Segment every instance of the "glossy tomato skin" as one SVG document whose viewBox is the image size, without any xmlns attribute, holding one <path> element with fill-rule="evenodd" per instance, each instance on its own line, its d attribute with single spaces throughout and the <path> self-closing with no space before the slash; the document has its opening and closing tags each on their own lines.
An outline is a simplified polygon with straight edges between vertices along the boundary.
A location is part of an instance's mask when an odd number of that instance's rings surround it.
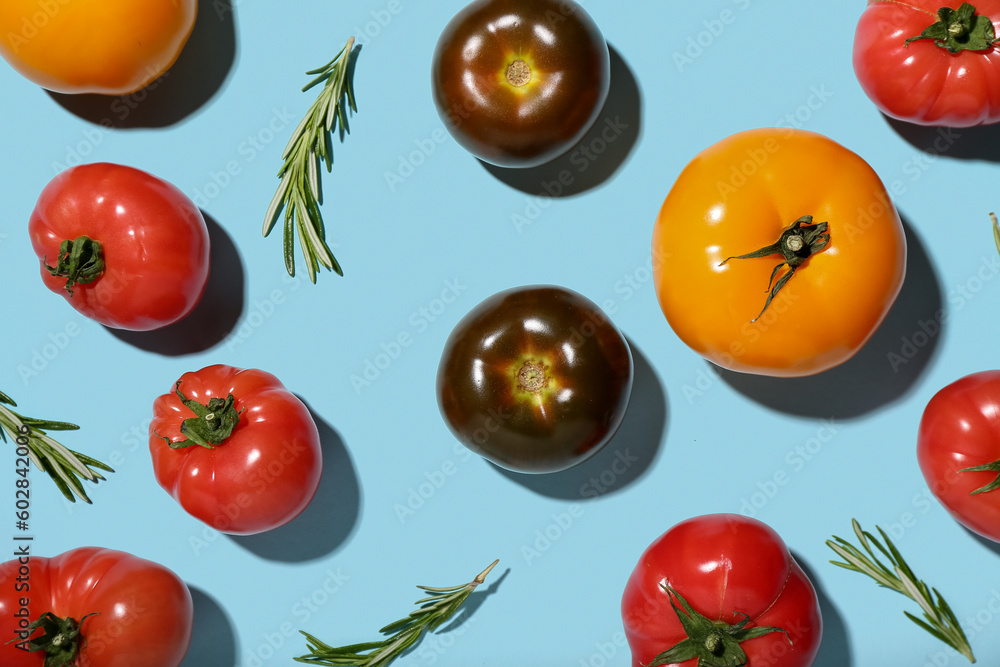
<svg viewBox="0 0 1000 667">
<path fill-rule="evenodd" d="M 44 612 L 51 612 L 60 618 L 70 617 L 79 622 L 87 613 L 100 612 L 83 620 L 80 633 L 84 638 L 75 664 L 80 667 L 179 667 L 188 651 L 193 628 L 193 606 L 190 593 L 184 582 L 166 567 L 124 552 L 96 547 L 80 547 L 51 558 L 30 556 L 28 576 L 19 569 L 25 566 L 16 559 L 0 564 L 0 631 L 5 639 L 0 644 L 0 663 L 6 667 L 44 667 L 44 652 L 30 653 L 5 642 L 19 630 L 17 614 L 26 606 L 31 621 L 37 620 Z"/>
<path fill-rule="evenodd" d="M 70 168 L 58 174 L 42 191 L 29 221 L 29 232 L 34 252 L 38 256 L 42 281 L 82 314 L 108 327 L 139 331 L 156 329 L 180 320 L 196 306 L 204 293 L 208 278 L 210 241 L 204 217 L 192 201 L 172 184 L 135 168 L 109 163 L 95 163 Z M 55 277 L 45 268 L 56 264 L 61 242 L 87 236 L 100 242 L 105 262 L 104 273 L 93 282 L 72 286 L 72 295 L 66 288 L 66 278 Z"/>
<path fill-rule="evenodd" d="M 474 308 L 456 326 L 446 342 L 437 377 L 437 394 L 442 415 L 455 436 L 468 448 L 504 468 L 523 473 L 546 473 L 567 469 L 593 455 L 613 436 L 624 418 L 632 386 L 633 368 L 631 353 L 624 337 L 595 304 L 576 292 L 552 286 L 533 286 L 510 289 L 493 295 Z"/>
<path fill-rule="evenodd" d="M 887 315 L 903 283 L 906 260 L 906 243 L 902 224 L 879 177 L 862 158 L 822 135 L 802 130 L 768 128 L 739 132 L 704 150 L 685 167 L 665 199 L 654 226 L 652 249 L 655 285 L 662 310 L 677 336 L 696 352 L 717 365 L 734 371 L 781 377 L 813 375 L 847 361 L 863 346 Z M 783 259 L 781 255 L 723 261 L 774 244 L 787 226 L 806 214 L 816 223 L 829 222 L 829 243 L 802 264 L 763 313 L 771 272 Z"/>
<path fill-rule="evenodd" d="M 316 493 L 322 470 L 322 457 L 319 433 L 308 408 L 273 375 L 259 369 L 241 369 L 224 365 L 213 365 L 181 376 L 179 388 L 187 399 L 206 404 L 214 397 L 224 399 L 232 393 L 240 421 L 228 438 L 211 449 L 196 445 L 173 450 L 163 438 L 176 442 L 187 439 L 180 432 L 182 421 L 195 416 L 172 389 L 154 401 L 149 441 L 155 479 L 188 513 L 221 532 L 246 535 L 264 532 L 288 523 L 305 509 Z"/>
<path fill-rule="evenodd" d="M 993 541 L 1000 542 L 1000 489 L 976 494 L 971 493 L 996 479 L 997 472 L 962 470 L 1000 460 L 1000 371 L 990 370 L 968 375 L 945 387 L 932 397 L 923 413 L 918 434 L 917 455 L 920 468 L 931 491 L 954 518 L 970 530 Z"/>
<path fill-rule="evenodd" d="M 710 514 L 685 520 L 664 533 L 646 549 L 628 580 L 623 596 L 621 609 L 626 637 L 631 650 L 633 667 L 648 665 L 655 657 L 687 637 L 662 585 L 671 586 L 698 612 L 711 620 L 734 624 L 745 614 L 752 620 L 747 627 L 780 627 L 788 633 L 774 632 L 743 642 L 741 646 L 749 659 L 748 666 L 767 665 L 774 667 L 810 667 L 817 656 L 822 635 L 822 618 L 815 589 L 775 531 L 761 521 L 734 514 Z M 670 667 L 695 667 L 697 661 L 693 659 L 680 663 L 672 663 Z"/>
<path fill-rule="evenodd" d="M 584 136 L 602 109 L 610 87 L 610 59 L 608 47 L 596 23 L 582 7 L 569 0 L 475 0 L 459 12 L 444 29 L 433 56 L 432 84 L 436 108 L 454 138 L 468 151 L 485 162 L 504 167 L 529 167 L 543 164 L 566 152 Z M 516 86 L 516 64 L 508 80 L 508 69 L 516 62 L 524 63 L 520 75 L 530 71 L 530 81 Z"/>
<path fill-rule="evenodd" d="M 0 4 L 0 55 L 20 74 L 37 85 L 58 93 L 96 93 L 108 95 L 124 95 L 143 88 L 171 67 L 179 55 L 193 28 L 197 12 L 197 0 L 145 0 L 140 3 L 127 0 L 78 0 L 41 3 L 36 0 L 6 0 Z"/>
<path fill-rule="evenodd" d="M 856 27 L 853 50 L 853 65 L 859 82 L 867 95 L 884 114 L 916 124 L 953 127 L 967 127 L 1000 121 L 1000 54 L 995 47 L 984 51 L 964 50 L 953 54 L 926 39 L 906 44 L 906 40 L 919 34 L 937 20 L 937 10 L 943 6 L 957 8 L 960 2 L 949 3 L 938 0 L 909 0 L 903 3 L 892 0 L 870 0 Z M 974 3 L 978 14 L 989 17 L 1000 35 L 1000 0 L 980 0 Z"/>
</svg>

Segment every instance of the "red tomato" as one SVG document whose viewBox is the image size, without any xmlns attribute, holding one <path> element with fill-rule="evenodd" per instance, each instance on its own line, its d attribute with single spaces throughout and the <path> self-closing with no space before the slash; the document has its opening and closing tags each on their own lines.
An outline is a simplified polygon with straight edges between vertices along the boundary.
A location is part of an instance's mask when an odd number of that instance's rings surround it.
<svg viewBox="0 0 1000 667">
<path fill-rule="evenodd" d="M 1000 370 L 975 373 L 962 378 L 940 390 L 928 403 L 922 417 L 918 434 L 917 455 L 920 468 L 931 491 L 957 521 L 971 530 L 991 540 L 1000 542 L 1000 433 Z"/>
<path fill-rule="evenodd" d="M 947 32 L 950 27 L 965 34 L 952 41 L 928 38 L 907 42 L 941 20 L 937 10 L 946 4 L 956 7 L 961 3 L 938 0 L 869 0 L 856 28 L 853 52 L 855 73 L 863 89 L 881 111 L 892 117 L 923 125 L 966 127 L 1000 121 L 1000 53 L 992 44 L 1000 18 L 1000 0 L 980 0 L 973 4 L 978 13 L 970 18 L 954 12 L 946 23 L 939 23 L 934 30 Z"/>
<path fill-rule="evenodd" d="M 39 259 L 42 280 L 50 290 L 62 295 L 80 313 L 108 327 L 140 331 L 157 329 L 183 318 L 197 305 L 205 289 L 209 272 L 209 235 L 200 210 L 175 186 L 140 170 L 116 164 L 98 163 L 74 167 L 61 172 L 44 188 L 30 218 L 29 230 L 33 248 Z"/>
<path fill-rule="evenodd" d="M 760 521 L 734 514 L 703 515 L 681 522 L 659 537 L 643 554 L 628 581 L 622 600 L 622 615 L 634 667 L 644 667 L 650 664 L 692 667 L 699 665 L 736 665 L 784 667 L 810 667 L 817 655 L 822 633 L 822 620 L 815 590 L 776 532 Z M 679 617 L 682 613 L 693 630 L 689 637 Z M 679 645 L 672 653 L 661 655 Z"/>
<path fill-rule="evenodd" d="M 320 479 L 322 460 L 319 434 L 308 408 L 274 376 L 264 371 L 215 365 L 184 374 L 169 393 L 159 396 L 154 403 L 149 442 L 155 477 L 159 483 L 188 513 L 220 531 L 232 534 L 256 534 L 285 524 L 300 514 L 314 497 Z"/>
<path fill-rule="evenodd" d="M 190 593 L 184 582 L 166 567 L 124 552 L 95 547 L 83 547 L 49 558 L 31 556 L 3 563 L 0 568 L 0 663 L 5 667 L 47 667 L 46 651 L 28 652 L 24 643 L 28 625 L 49 612 L 59 619 L 74 619 L 66 629 L 71 635 L 74 626 L 79 629 L 78 641 L 71 643 L 62 661 L 54 660 L 50 665 L 86 667 L 177 667 L 184 659 L 190 643 L 193 624 L 193 606 Z M 30 640 L 38 640 L 44 633 L 36 630 Z M 6 643 L 10 637 L 17 637 L 16 642 Z"/>
</svg>

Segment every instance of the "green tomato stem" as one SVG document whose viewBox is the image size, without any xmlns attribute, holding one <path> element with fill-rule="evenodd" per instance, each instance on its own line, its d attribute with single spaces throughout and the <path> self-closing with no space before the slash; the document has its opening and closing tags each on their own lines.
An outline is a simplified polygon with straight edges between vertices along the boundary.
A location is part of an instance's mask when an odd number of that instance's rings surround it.
<svg viewBox="0 0 1000 667">
<path fill-rule="evenodd" d="M 66 277 L 65 288 L 71 297 L 73 293 L 72 288 L 78 284 L 88 284 L 94 282 L 103 274 L 105 267 L 101 242 L 84 235 L 72 240 L 64 240 L 60 245 L 59 255 L 56 266 L 51 266 L 43 262 L 44 266 L 53 277 Z"/>
<path fill-rule="evenodd" d="M 976 9 L 972 4 L 964 2 L 956 9 L 942 7 L 937 11 L 938 21 L 924 29 L 920 34 L 906 39 L 905 45 L 918 40 L 929 39 L 933 40 L 935 45 L 953 54 L 966 50 L 976 52 L 990 50 L 996 43 L 995 29 L 990 18 L 977 14 Z"/>
</svg>

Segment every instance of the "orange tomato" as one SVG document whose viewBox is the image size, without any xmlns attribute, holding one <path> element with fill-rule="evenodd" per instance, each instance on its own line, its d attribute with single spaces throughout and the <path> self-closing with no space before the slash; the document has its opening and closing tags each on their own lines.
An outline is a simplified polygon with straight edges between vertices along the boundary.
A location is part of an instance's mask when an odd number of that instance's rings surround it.
<svg viewBox="0 0 1000 667">
<path fill-rule="evenodd" d="M 99 93 L 109 95 L 124 95 L 143 88 L 172 66 L 192 31 L 197 11 L 197 0 L 8 0 L 0 1 L 0 55 L 20 74 L 41 87 L 60 93 Z"/>
<path fill-rule="evenodd" d="M 809 131 L 773 128 L 740 132 L 706 149 L 687 165 L 664 201 L 655 224 L 652 246 L 657 297 L 670 326 L 689 347 L 719 366 L 740 372 L 787 377 L 813 375 L 845 362 L 861 348 L 885 318 L 901 287 L 905 271 L 906 242 L 900 219 L 879 177 L 861 157 L 826 137 Z M 783 236 L 788 238 L 788 255 L 753 253 L 775 244 Z M 793 267 L 785 262 L 787 256 L 797 266 L 785 284 L 772 292 Z"/>
</svg>

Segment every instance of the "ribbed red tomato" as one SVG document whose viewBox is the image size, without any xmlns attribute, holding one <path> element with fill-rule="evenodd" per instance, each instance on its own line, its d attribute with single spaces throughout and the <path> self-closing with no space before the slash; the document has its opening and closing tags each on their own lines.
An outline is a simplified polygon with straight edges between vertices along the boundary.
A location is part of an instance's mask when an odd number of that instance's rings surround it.
<svg viewBox="0 0 1000 667">
<path fill-rule="evenodd" d="M 853 62 L 856 75 L 864 91 L 880 110 L 889 116 L 922 125 L 965 127 L 1000 122 L 1000 53 L 995 46 L 996 27 L 1000 25 L 1000 0 L 979 0 L 973 4 L 935 0 L 869 0 L 856 28 L 853 51 Z"/>
<path fill-rule="evenodd" d="M 273 375 L 264 371 L 215 365 L 182 375 L 171 391 L 160 396 L 154 402 L 149 442 L 156 481 L 190 514 L 223 533 L 255 534 L 285 525 L 307 508 L 318 487 L 323 463 L 318 429 L 307 407 Z"/>
<path fill-rule="evenodd" d="M 634 667 L 653 665 L 723 667 L 730 665 L 770 665 L 774 667 L 809 667 L 817 656 L 822 634 L 822 621 L 817 595 L 808 578 L 792 557 L 779 535 L 764 523 L 741 515 L 718 514 L 695 517 L 681 522 L 659 537 L 642 555 L 628 581 L 622 600 L 622 616 Z"/>
<path fill-rule="evenodd" d="M 95 163 L 70 168 L 56 175 L 42 191 L 29 221 L 31 243 L 40 261 L 40 274 L 45 285 L 84 315 L 108 327 L 139 331 L 154 330 L 182 319 L 198 304 L 205 290 L 209 273 L 209 235 L 203 216 L 195 204 L 175 186 L 136 168 L 110 163 Z"/>
<path fill-rule="evenodd" d="M 992 370 L 968 375 L 945 387 L 932 397 L 923 413 L 918 434 L 917 455 L 920 468 L 931 491 L 954 518 L 971 530 L 991 540 L 1000 542 L 1000 371 Z"/>
<path fill-rule="evenodd" d="M 11 667 L 179 667 L 188 651 L 193 629 L 193 603 L 188 587 L 176 574 L 160 564 L 120 551 L 95 547 L 82 547 L 51 557 L 23 556 L 0 565 L 0 665 Z M 34 631 L 27 626 L 43 617 L 53 632 L 47 649 L 29 653 L 27 642 L 42 640 L 44 627 Z"/>
</svg>

